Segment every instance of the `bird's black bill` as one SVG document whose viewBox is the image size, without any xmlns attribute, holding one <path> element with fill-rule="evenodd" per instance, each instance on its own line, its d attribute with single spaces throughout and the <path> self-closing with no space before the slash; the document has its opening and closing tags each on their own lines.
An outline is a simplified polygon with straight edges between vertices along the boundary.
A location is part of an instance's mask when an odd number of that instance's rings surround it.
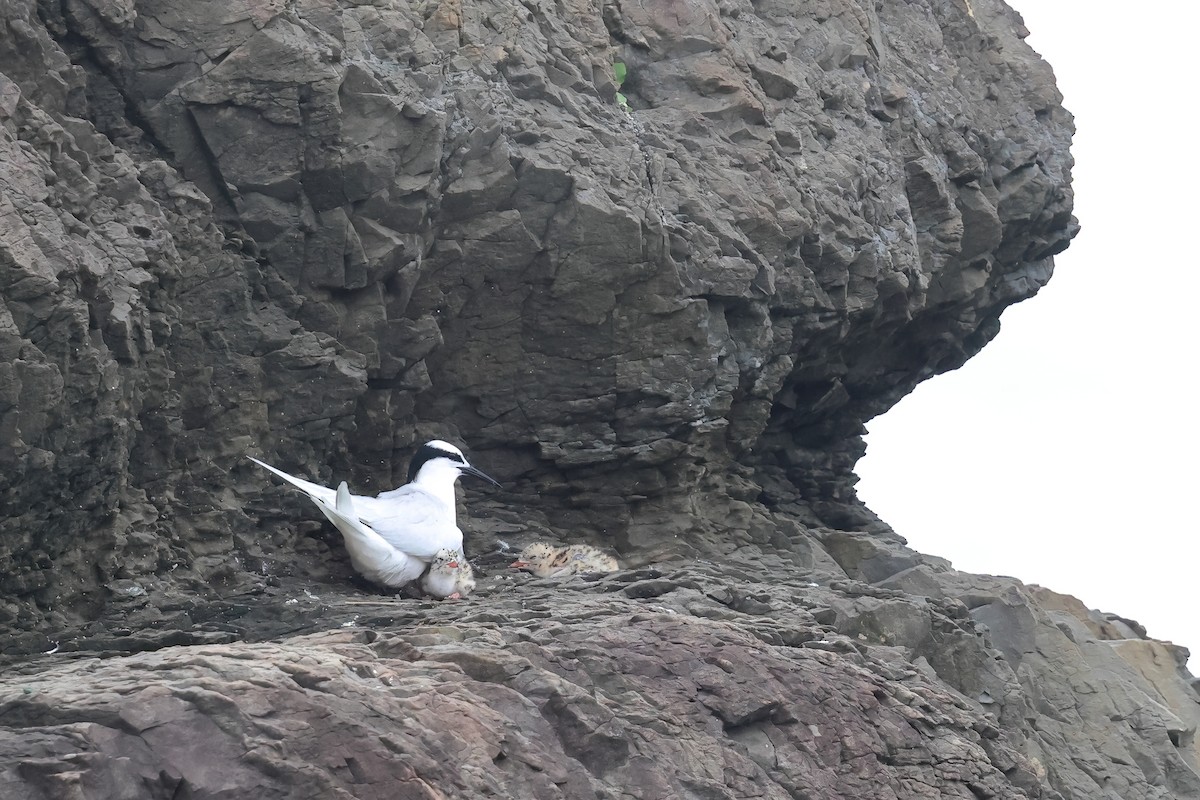
<svg viewBox="0 0 1200 800">
<path fill-rule="evenodd" d="M 462 473 L 471 475 L 482 479 L 497 487 L 501 487 L 500 483 L 482 471 L 470 465 L 465 465 L 459 468 Z"/>
</svg>

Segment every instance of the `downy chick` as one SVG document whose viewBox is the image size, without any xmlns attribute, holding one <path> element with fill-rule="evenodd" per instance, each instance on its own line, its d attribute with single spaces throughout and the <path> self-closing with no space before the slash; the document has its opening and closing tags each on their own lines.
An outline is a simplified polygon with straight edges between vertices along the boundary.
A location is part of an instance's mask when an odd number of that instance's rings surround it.
<svg viewBox="0 0 1200 800">
<path fill-rule="evenodd" d="M 428 570 L 421 579 L 420 585 L 425 592 L 435 597 L 447 599 L 460 599 L 470 593 L 476 586 L 472 567 L 459 552 L 442 547 L 435 555 Z"/>
<path fill-rule="evenodd" d="M 544 543 L 534 543 L 524 549 L 516 561 L 512 562 L 511 567 L 524 569 L 539 577 L 559 577 L 577 573 L 603 573 L 615 571 L 620 568 L 616 559 L 593 546 L 580 544 L 563 547 L 557 547 Z"/>
</svg>

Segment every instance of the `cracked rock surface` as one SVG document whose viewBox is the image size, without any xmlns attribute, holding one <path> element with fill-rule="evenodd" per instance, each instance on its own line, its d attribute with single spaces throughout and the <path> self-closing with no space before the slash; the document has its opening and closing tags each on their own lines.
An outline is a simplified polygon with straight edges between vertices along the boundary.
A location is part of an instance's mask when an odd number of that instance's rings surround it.
<svg viewBox="0 0 1200 800">
<path fill-rule="evenodd" d="M 94 797 L 220 797 L 262 792 L 268 797 L 449 797 L 976 798 L 1197 797 L 1196 698 L 1181 679 L 1182 650 L 1143 638 L 1124 621 L 1089 612 L 1073 600 L 1008 579 L 964 575 L 928 559 L 885 585 L 829 575 L 771 555 L 738 553 L 721 562 L 675 562 L 558 582 L 492 568 L 471 597 L 459 602 L 423 601 L 281 582 L 224 601 L 222 618 L 194 623 L 189 644 L 125 635 L 63 642 L 53 655 L 12 661 L 0 685 L 0 785 L 5 797 L 56 798 L 77 790 Z M 142 597 L 119 616 L 134 629 L 144 626 L 154 607 Z M 896 587 L 917 577 L 939 587 L 937 595 L 917 595 Z"/>
<path fill-rule="evenodd" d="M 1074 233 L 1068 145 L 1073 127 L 1046 64 L 1024 44 L 1021 20 L 1000 3 L 723 3 L 329 2 L 197 5 L 194 0 L 11 2 L 0 7 L 9 35 L 0 46 L 2 199 L 0 495 L 7 509 L 0 553 L 14 564 L 0 578 L 21 622 L 96 613 L 115 578 L 168 571 L 206 581 L 257 546 L 316 571 L 327 555 L 302 542 L 296 502 L 283 505 L 245 454 L 325 482 L 345 478 L 365 493 L 399 484 L 413 444 L 433 437 L 462 441 L 507 487 L 490 509 L 533 515 L 560 536 L 612 545 L 635 562 L 768 541 L 787 520 L 854 529 L 877 523 L 852 492 L 863 424 L 931 375 L 959 366 L 996 334 L 1001 309 L 1036 292 Z M 614 63 L 627 66 L 618 104 Z"/>
<path fill-rule="evenodd" d="M 1069 114 L 1018 16 L 997 0 L 633 3 L 532 0 L 214 3 L 191 0 L 0 0 L 0 717 L 0 793 L 2 797 L 424 797 L 1197 798 L 1196 692 L 1181 648 L 1152 640 L 1134 623 L 1011 579 L 966 575 L 908 548 L 853 495 L 863 425 L 925 379 L 960 365 L 997 334 L 1002 309 L 1037 292 L 1073 235 Z M 467 602 L 438 604 L 381 595 L 355 581 L 336 533 L 244 457 L 250 453 L 295 474 L 368 493 L 401 483 L 413 445 L 432 437 L 461 441 L 504 490 L 465 489 L 467 548 L 485 578 Z M 505 553 L 537 538 L 613 548 L 628 569 L 600 579 L 548 583 L 505 572 Z"/>
</svg>

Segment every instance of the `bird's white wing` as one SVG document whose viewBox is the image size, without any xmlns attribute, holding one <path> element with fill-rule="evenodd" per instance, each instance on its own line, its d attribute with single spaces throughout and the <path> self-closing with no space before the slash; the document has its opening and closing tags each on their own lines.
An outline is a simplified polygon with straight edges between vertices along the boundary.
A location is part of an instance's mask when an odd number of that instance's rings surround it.
<svg viewBox="0 0 1200 800">
<path fill-rule="evenodd" d="M 389 517 L 372 520 L 371 526 L 389 545 L 408 554 L 427 560 L 432 560 L 438 550 L 445 548 L 461 551 L 463 546 L 463 535 L 461 530 L 443 515 L 431 515 L 427 517 L 415 517 L 407 515 L 400 517 Z"/>
<path fill-rule="evenodd" d="M 335 501 L 336 492 L 332 489 L 295 477 L 257 459 L 247 456 L 250 460 L 285 480 L 305 493 L 320 505 L 333 506 Z"/>
<path fill-rule="evenodd" d="M 443 502 L 419 487 L 410 484 L 372 499 L 367 509 L 356 498 L 355 503 L 363 520 L 394 548 L 430 561 L 440 548 L 462 551 L 463 536 L 454 519 L 453 509 L 447 509 Z"/>
<path fill-rule="evenodd" d="M 335 495 L 335 503 L 332 507 L 322 502 L 316 503 L 322 512 L 342 534 L 354 568 L 369 580 L 388 586 L 402 586 L 419 577 L 425 569 L 426 562 L 394 548 L 377 533 L 359 520 L 355 512 L 353 500 L 346 483 L 342 481 Z"/>
<path fill-rule="evenodd" d="M 364 505 L 369 509 L 388 510 L 375 498 L 356 497 L 350 494 L 346 483 L 342 482 L 337 491 L 293 476 L 250 456 L 252 461 L 285 480 L 308 495 L 321 512 L 341 533 L 354 568 L 367 579 L 388 586 L 402 586 L 420 577 L 437 547 L 422 560 L 423 551 L 411 554 L 393 546 L 367 524 L 361 521 L 356 510 L 356 505 Z"/>
<path fill-rule="evenodd" d="M 356 569 L 369 579 L 395 586 L 395 580 L 411 581 L 420 575 L 429 560 L 443 547 L 461 551 L 463 536 L 455 523 L 452 509 L 448 512 L 442 502 L 422 489 L 409 485 L 385 493 L 377 498 L 352 495 L 345 489 L 346 502 L 339 502 L 342 486 L 336 491 L 288 474 L 250 456 L 252 461 L 273 473 L 307 494 L 342 534 Z M 392 577 L 387 581 L 373 574 L 381 570 Z"/>
</svg>

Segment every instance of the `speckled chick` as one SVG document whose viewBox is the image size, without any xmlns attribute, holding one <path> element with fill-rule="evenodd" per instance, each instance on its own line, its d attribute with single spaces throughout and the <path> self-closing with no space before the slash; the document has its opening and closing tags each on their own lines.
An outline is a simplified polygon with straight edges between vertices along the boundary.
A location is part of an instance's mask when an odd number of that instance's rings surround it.
<svg viewBox="0 0 1200 800">
<path fill-rule="evenodd" d="M 429 569 L 421 579 L 421 588 L 430 595 L 445 599 L 460 599 L 471 593 L 476 585 L 472 567 L 459 552 L 444 548 L 436 553 L 430 565 Z"/>
<path fill-rule="evenodd" d="M 560 577 L 576 573 L 611 572 L 620 568 L 616 559 L 593 546 L 580 544 L 563 547 L 557 547 L 544 543 L 534 543 L 524 549 L 516 561 L 512 562 L 511 567 L 524 569 L 539 577 Z"/>
</svg>

